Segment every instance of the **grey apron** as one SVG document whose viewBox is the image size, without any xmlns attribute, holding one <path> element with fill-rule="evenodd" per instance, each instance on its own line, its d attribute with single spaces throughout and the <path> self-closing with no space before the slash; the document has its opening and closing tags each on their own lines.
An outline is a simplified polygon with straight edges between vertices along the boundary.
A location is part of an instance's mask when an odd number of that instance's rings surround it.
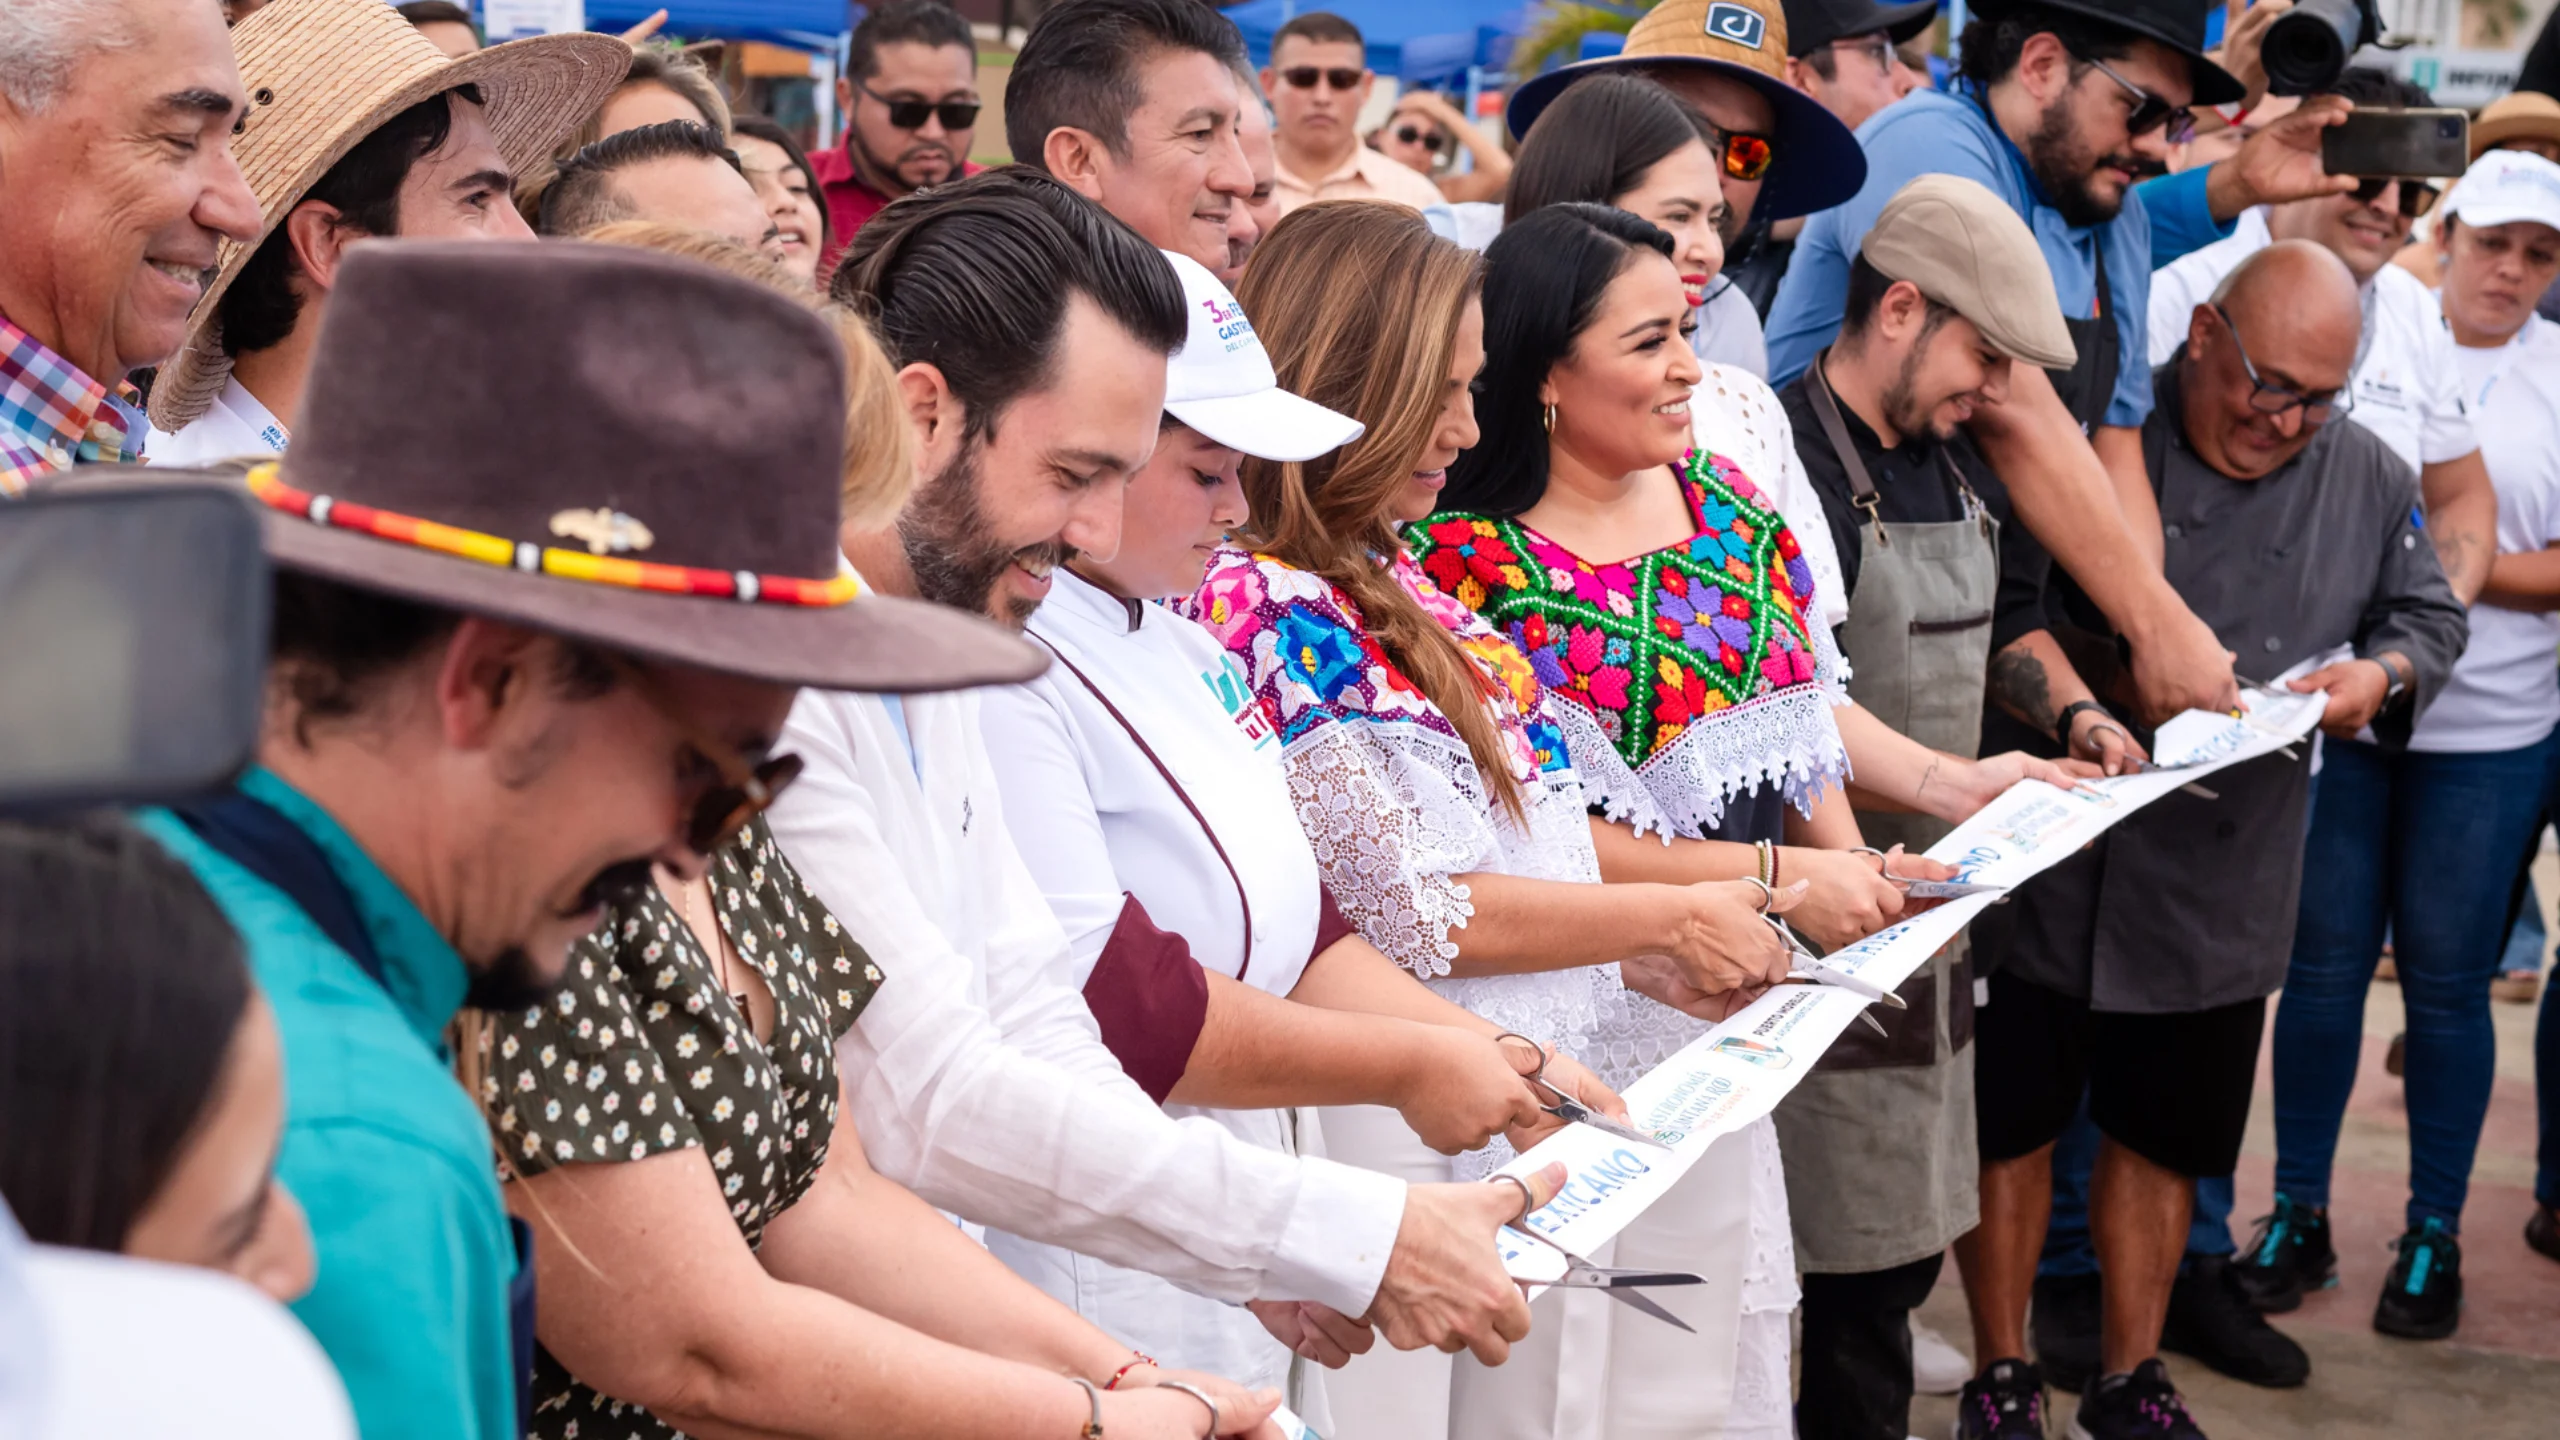
<svg viewBox="0 0 2560 1440">
<path fill-rule="evenodd" d="M 1886 1023 L 1883 1039 L 1861 1025 L 1847 1030 L 1777 1110 L 1799 1264 L 1809 1273 L 1866 1273 L 1903 1265 L 1936 1253 L 1976 1224 L 1978 1173 L 1972 1060 L 1973 999 L 1968 940 L 1960 935 L 1899 987 L 1907 1012 L 1872 1011 Z M 1875 485 L 1844 426 L 1818 360 L 1808 372 L 1811 406 L 1847 474 L 1854 502 L 1865 514 L 1857 590 L 1843 637 L 1852 660 L 1851 697 L 1894 729 L 1927 746 L 1969 758 L 1977 753 L 1998 568 L 1995 527 L 1942 447 L 1939 462 L 1964 501 L 1968 519 L 1942 523 L 1883 523 Z M 1859 811 L 1857 820 L 1869 844 L 1920 851 L 1949 831 L 1948 823 L 1923 815 Z"/>
</svg>

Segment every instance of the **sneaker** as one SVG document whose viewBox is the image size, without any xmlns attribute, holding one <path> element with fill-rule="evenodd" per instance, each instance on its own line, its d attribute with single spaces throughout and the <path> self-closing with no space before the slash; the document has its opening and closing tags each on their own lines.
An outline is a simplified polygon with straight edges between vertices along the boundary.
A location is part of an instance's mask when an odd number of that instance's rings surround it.
<svg viewBox="0 0 2560 1440">
<path fill-rule="evenodd" d="M 1953 1436 L 1961 1440 L 2043 1440 L 2045 1399 L 2041 1373 L 2036 1365 L 2020 1360 L 2004 1360 L 1993 1363 L 1961 1388 Z"/>
<path fill-rule="evenodd" d="M 2193 1357 L 2220 1373 L 2248 1384 L 2270 1388 L 2290 1388 L 2304 1384 L 2311 1366 L 2304 1348 L 2268 1324 L 2242 1287 L 2230 1257 L 2190 1255 L 2171 1292 L 2160 1341 L 2161 1349 Z"/>
<path fill-rule="evenodd" d="M 2074 1440 L 2206 1440 L 2201 1430 L 2191 1418 L 2162 1361 L 2155 1357 L 2142 1362 L 2132 1373 L 2102 1378 L 2084 1395 L 2069 1431 Z"/>
<path fill-rule="evenodd" d="M 2298 1308 L 2307 1292 L 2336 1285 L 2336 1260 L 2326 1212 L 2298 1204 L 2279 1191 L 2272 1212 L 2259 1218 L 2255 1234 L 2232 1266 L 2237 1281 L 2252 1305 L 2264 1313 L 2285 1313 Z"/>
<path fill-rule="evenodd" d="M 2098 1371 L 2102 1322 L 2101 1277 L 2095 1272 L 2083 1275 L 2054 1276 L 2038 1275 L 2033 1283 L 2029 1336 L 2043 1375 L 2057 1388 L 2079 1394 Z"/>
<path fill-rule="evenodd" d="M 2409 1339 L 2441 1339 L 2451 1336 L 2458 1326 L 2462 1289 L 2459 1244 L 2440 1219 L 2430 1218 L 2394 1243 L 2399 1255 L 2388 1273 L 2374 1314 L 2374 1328 L 2381 1333 Z"/>
<path fill-rule="evenodd" d="M 2560 1261 L 2560 1211 L 2549 1205 L 2537 1204 L 2524 1229 L 2524 1238 L 2532 1249 L 2553 1260 Z"/>
<path fill-rule="evenodd" d="M 1958 1395 L 1973 1373 L 1971 1361 L 1943 1336 L 1915 1319 L 1910 1322 L 1915 1393 L 1929 1395 Z"/>
</svg>

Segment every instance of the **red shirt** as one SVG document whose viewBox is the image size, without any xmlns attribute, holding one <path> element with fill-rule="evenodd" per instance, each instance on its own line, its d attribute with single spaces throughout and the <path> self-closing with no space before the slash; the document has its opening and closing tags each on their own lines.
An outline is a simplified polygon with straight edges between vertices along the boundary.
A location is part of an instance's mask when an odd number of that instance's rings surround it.
<svg viewBox="0 0 2560 1440">
<path fill-rule="evenodd" d="M 856 232 L 892 200 L 869 186 L 859 176 L 847 145 L 812 152 L 809 158 L 823 194 L 830 225 L 829 247 L 820 259 L 820 276 L 830 274 L 837 258 Z M 963 159 L 960 173 L 964 176 L 979 174 L 983 167 Z"/>
</svg>

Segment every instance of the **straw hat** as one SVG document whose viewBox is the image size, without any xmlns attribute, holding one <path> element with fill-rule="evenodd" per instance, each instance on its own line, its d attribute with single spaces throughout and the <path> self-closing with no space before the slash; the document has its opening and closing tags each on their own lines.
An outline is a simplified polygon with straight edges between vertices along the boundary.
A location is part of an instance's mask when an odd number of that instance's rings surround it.
<svg viewBox="0 0 2560 1440">
<path fill-rule="evenodd" d="M 2560 143 L 2560 100 L 2538 92 L 2518 90 L 2496 99 L 2480 111 L 2469 128 L 2471 156 L 2475 160 L 2493 147 L 2508 140 L 2530 137 Z"/>
<path fill-rule="evenodd" d="M 565 33 L 513 41 L 450 61 L 385 0 L 275 0 L 230 31 L 238 65 L 252 104 L 233 143 L 234 153 L 262 208 L 261 243 L 332 166 L 380 126 L 418 102 L 465 85 L 479 87 L 495 144 L 513 171 L 544 155 L 607 97 L 629 68 L 631 49 L 615 36 Z M 162 431 L 174 431 L 201 415 L 226 384 L 232 366 L 219 341 L 219 302 L 258 247 L 225 241 L 215 279 L 197 303 L 187 341 L 161 370 L 151 398 L 150 418 Z"/>
</svg>

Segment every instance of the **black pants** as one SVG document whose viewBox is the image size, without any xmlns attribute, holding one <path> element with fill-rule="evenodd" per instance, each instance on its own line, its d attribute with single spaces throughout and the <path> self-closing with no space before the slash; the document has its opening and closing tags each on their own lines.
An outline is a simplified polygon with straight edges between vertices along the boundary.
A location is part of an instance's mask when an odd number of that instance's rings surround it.
<svg viewBox="0 0 2560 1440">
<path fill-rule="evenodd" d="M 1800 1440 L 1907 1440 L 1914 1382 L 1909 1313 L 1925 1300 L 1941 1273 L 1943 1252 L 1888 1270 L 1850 1274 L 1807 1274 L 1802 1277 L 1801 1385 L 1795 1414 Z"/>
</svg>

